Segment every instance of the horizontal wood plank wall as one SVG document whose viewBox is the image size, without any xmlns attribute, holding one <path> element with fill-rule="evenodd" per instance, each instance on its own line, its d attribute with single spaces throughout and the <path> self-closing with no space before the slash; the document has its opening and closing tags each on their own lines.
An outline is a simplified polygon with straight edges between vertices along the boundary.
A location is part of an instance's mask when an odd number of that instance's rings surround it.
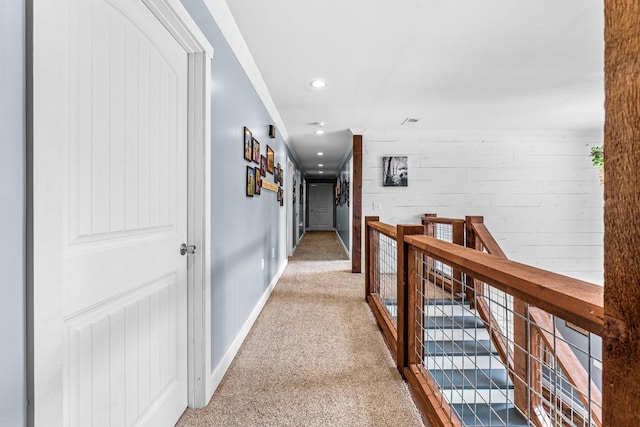
<svg viewBox="0 0 640 427">
<path fill-rule="evenodd" d="M 600 132 L 590 136 L 572 134 L 495 132 L 442 132 L 423 137 L 409 137 L 395 141 L 383 142 L 371 132 L 365 135 L 363 158 L 363 215 L 378 215 L 383 222 L 393 224 L 418 223 L 425 212 L 436 212 L 439 217 L 463 218 L 467 215 L 483 215 L 491 232 L 511 259 L 595 283 L 603 283 L 603 186 L 599 184 L 598 170 L 590 164 L 589 145 L 602 143 L 603 136 Z M 382 187 L 382 157 L 390 155 L 408 155 L 408 187 Z"/>
</svg>

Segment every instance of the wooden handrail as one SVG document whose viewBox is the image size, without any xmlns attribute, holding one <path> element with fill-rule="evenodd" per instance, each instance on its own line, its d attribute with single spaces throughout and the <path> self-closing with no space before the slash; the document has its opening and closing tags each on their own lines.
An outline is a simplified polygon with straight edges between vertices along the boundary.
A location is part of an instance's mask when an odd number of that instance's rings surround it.
<svg viewBox="0 0 640 427">
<path fill-rule="evenodd" d="M 452 218 L 448 218 L 433 216 L 426 216 L 422 217 L 422 223 L 434 223 L 449 224 L 464 223 L 463 219 Z"/>
<path fill-rule="evenodd" d="M 480 241 L 487 251 L 488 253 L 500 257 L 498 258 L 507 259 L 507 257 L 484 223 L 472 223 L 471 226 L 475 234 L 476 239 L 480 240 Z"/>
<path fill-rule="evenodd" d="M 392 225 L 377 221 L 372 221 L 368 223 L 371 228 L 395 240 L 397 237 L 397 227 Z"/>
<path fill-rule="evenodd" d="M 524 301 L 571 322 L 582 328 L 601 336 L 604 332 L 603 288 L 600 286 L 516 262 L 499 258 L 499 257 L 425 236 L 405 236 L 405 242 L 429 254 L 434 258 L 450 265 Z"/>
</svg>

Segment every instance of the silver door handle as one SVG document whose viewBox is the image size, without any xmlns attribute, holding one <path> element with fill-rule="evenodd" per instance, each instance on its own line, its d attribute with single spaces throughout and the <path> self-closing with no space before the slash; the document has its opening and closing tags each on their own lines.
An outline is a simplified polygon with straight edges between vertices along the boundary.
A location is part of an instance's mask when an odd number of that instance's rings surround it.
<svg viewBox="0 0 640 427">
<path fill-rule="evenodd" d="M 196 246 L 194 245 L 187 245 L 184 243 L 182 243 L 180 249 L 180 254 L 184 256 L 184 255 L 189 254 L 195 254 L 196 250 Z"/>
</svg>

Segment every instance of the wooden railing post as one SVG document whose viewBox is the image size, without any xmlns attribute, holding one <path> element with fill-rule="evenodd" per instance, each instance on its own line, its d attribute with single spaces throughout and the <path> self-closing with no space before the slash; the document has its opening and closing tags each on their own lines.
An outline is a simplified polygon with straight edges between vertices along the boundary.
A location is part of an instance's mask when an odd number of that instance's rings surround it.
<svg viewBox="0 0 640 427">
<path fill-rule="evenodd" d="M 476 250 L 480 249 L 476 246 L 480 243 L 476 241 L 475 234 L 473 227 L 473 223 L 483 223 L 483 216 L 465 216 L 465 246 L 472 249 Z M 475 308 L 475 294 L 476 288 L 475 279 L 469 276 L 466 276 L 465 281 L 465 289 L 466 299 L 470 302 L 471 308 Z"/>
<path fill-rule="evenodd" d="M 372 272 L 373 266 L 372 258 L 377 252 L 377 243 L 373 241 L 373 231 L 369 225 L 370 222 L 379 221 L 379 216 L 366 216 L 365 219 L 365 301 L 367 301 L 369 296 L 373 293 L 374 289 L 373 288 L 374 285 L 372 279 L 373 276 Z"/>
<path fill-rule="evenodd" d="M 408 355 L 409 351 L 408 346 L 408 311 L 412 309 L 408 304 L 409 262 L 409 245 L 403 240 L 406 235 L 424 234 L 426 228 L 422 225 L 398 225 L 397 228 L 397 344 L 396 365 L 402 377 L 405 378 L 405 369 L 408 365 Z"/>
<path fill-rule="evenodd" d="M 433 222 L 429 221 L 429 218 L 436 218 L 438 214 L 434 213 L 425 213 L 423 217 L 421 219 L 422 224 L 427 228 L 425 228 L 425 232 L 424 234 L 434 238 L 435 235 L 435 225 Z"/>
</svg>

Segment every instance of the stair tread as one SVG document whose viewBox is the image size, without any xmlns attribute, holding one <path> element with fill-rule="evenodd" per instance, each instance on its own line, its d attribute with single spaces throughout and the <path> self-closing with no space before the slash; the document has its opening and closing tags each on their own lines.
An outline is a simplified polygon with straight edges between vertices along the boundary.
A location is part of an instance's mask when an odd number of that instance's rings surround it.
<svg viewBox="0 0 640 427">
<path fill-rule="evenodd" d="M 466 316 L 455 316 L 433 317 L 425 316 L 424 321 L 424 328 L 429 329 L 454 328 L 468 329 L 475 328 L 485 328 L 482 320 L 475 316 L 468 315 Z"/>
<path fill-rule="evenodd" d="M 515 427 L 527 427 L 531 425 L 528 421 L 512 404 L 504 403 L 497 403 L 493 404 L 479 403 L 475 404 L 471 403 L 466 403 L 462 404 L 453 404 L 451 406 L 461 420 L 463 425 L 474 426 L 474 425 L 492 427 L 504 426 Z"/>
<path fill-rule="evenodd" d="M 469 340 L 455 341 L 429 341 L 425 343 L 426 353 L 430 355 L 441 355 L 445 354 L 450 355 L 461 355 L 465 354 L 470 355 L 482 355 L 497 354 L 497 351 L 490 340 Z"/>
<path fill-rule="evenodd" d="M 506 369 L 502 368 L 500 369 L 477 369 L 457 370 L 457 369 L 442 371 L 434 370 L 429 372 L 431 376 L 440 389 L 463 388 L 473 388 L 477 389 L 496 388 L 514 388 L 508 376 Z"/>
</svg>

